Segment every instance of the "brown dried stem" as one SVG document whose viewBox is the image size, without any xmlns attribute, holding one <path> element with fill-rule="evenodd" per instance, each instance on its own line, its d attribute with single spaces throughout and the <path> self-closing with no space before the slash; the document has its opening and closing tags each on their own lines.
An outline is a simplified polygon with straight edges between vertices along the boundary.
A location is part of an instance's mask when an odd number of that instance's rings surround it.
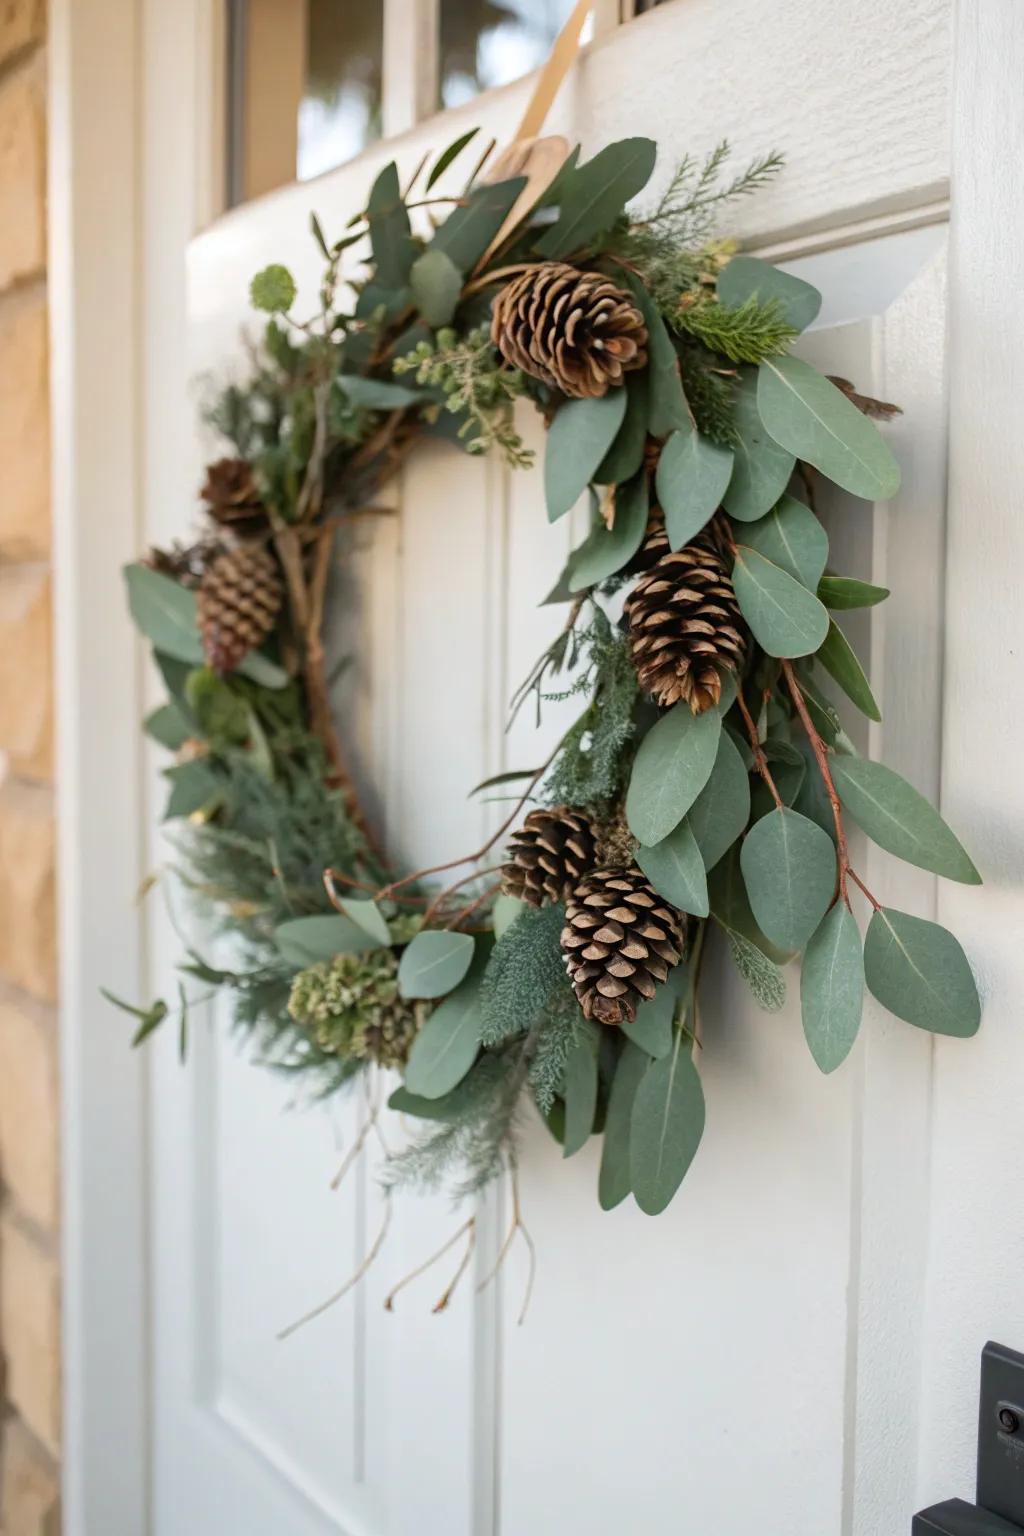
<svg viewBox="0 0 1024 1536">
<path fill-rule="evenodd" d="M 400 1292 L 434 1265 L 467 1233 L 473 1238 L 475 1230 L 475 1216 L 467 1219 L 444 1244 L 424 1261 L 399 1280 L 386 1296 L 383 1304 L 386 1311 L 393 1311 L 395 1299 Z"/>
<path fill-rule="evenodd" d="M 517 1233 L 521 1234 L 527 1248 L 529 1265 L 527 1283 L 523 1301 L 516 1325 L 521 1326 L 525 1320 L 532 1294 L 536 1271 L 536 1250 L 534 1242 L 522 1218 L 517 1171 L 513 1168 L 510 1173 L 512 1197 L 512 1222 L 499 1250 L 494 1264 L 477 1287 L 478 1293 L 495 1279 L 505 1263 Z"/>
<path fill-rule="evenodd" d="M 777 809 L 784 809 L 784 805 L 768 765 L 767 760 L 760 742 L 756 726 L 742 693 L 742 688 L 737 688 L 736 701 L 747 730 L 755 767 L 771 793 Z"/>
<path fill-rule="evenodd" d="M 385 1208 L 383 1221 L 377 1236 L 361 1262 L 343 1286 L 331 1296 L 278 1333 L 277 1337 L 279 1341 L 285 1340 L 297 1331 L 329 1310 L 355 1287 L 369 1270 L 381 1251 L 390 1225 L 392 1210 L 390 1197 L 385 1192 Z"/>
</svg>

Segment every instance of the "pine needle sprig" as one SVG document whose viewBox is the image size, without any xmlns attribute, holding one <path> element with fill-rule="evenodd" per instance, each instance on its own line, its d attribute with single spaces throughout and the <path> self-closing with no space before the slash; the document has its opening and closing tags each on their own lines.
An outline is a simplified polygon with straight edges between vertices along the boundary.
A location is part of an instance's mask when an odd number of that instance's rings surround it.
<svg viewBox="0 0 1024 1536">
<path fill-rule="evenodd" d="M 584 671 L 572 686 L 572 693 L 592 689 L 591 701 L 567 734 L 543 790 L 550 803 L 582 807 L 600 807 L 617 797 L 629 768 L 628 755 L 623 750 L 634 734 L 634 711 L 639 695 L 639 683 L 624 640 L 601 609 L 595 608 L 595 617 L 581 638 L 588 654 Z"/>
<path fill-rule="evenodd" d="M 684 298 L 673 317 L 675 327 L 699 340 L 710 352 L 717 353 L 736 363 L 758 364 L 770 357 L 786 351 L 798 332 L 787 320 L 783 307 L 777 299 L 762 301 L 752 294 L 740 306 L 726 306 L 711 294 L 702 294 L 689 302 Z"/>
</svg>

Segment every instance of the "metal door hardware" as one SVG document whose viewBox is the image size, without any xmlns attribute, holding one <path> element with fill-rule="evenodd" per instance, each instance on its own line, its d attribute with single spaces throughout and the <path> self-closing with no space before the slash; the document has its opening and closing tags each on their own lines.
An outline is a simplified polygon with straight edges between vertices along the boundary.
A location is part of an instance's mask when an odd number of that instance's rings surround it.
<svg viewBox="0 0 1024 1536">
<path fill-rule="evenodd" d="M 976 1503 L 972 1505 L 956 1498 L 914 1515 L 911 1536 L 1024 1536 L 1024 1354 L 989 1341 L 982 1352 L 977 1461 Z"/>
</svg>

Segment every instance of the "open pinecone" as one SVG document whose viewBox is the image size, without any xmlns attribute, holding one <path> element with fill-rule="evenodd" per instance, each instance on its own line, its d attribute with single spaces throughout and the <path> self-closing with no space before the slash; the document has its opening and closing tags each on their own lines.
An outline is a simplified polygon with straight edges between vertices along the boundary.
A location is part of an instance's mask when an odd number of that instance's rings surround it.
<svg viewBox="0 0 1024 1536">
<path fill-rule="evenodd" d="M 581 271 L 562 262 L 546 262 L 530 267 L 500 290 L 493 306 L 491 339 L 507 362 L 566 395 L 577 398 L 602 396 L 614 385 L 620 385 L 626 372 L 646 365 L 647 332 L 642 313 L 629 295 L 601 274 Z"/>
<path fill-rule="evenodd" d="M 283 591 L 280 574 L 275 559 L 265 548 L 243 546 L 221 553 L 207 568 L 197 593 L 197 616 L 204 649 L 210 665 L 221 675 L 234 671 L 250 650 L 260 645 L 272 629 L 281 606 Z"/>
<path fill-rule="evenodd" d="M 716 705 L 721 697 L 722 671 L 736 671 L 746 652 L 747 630 L 737 602 L 716 525 L 712 525 L 679 551 L 671 551 L 663 526 L 655 525 L 644 544 L 643 559 L 647 566 L 624 605 L 631 657 L 643 690 L 665 708 L 685 699 L 695 714 Z"/>
<path fill-rule="evenodd" d="M 506 863 L 502 871 L 502 889 L 505 894 L 537 906 L 566 898 L 595 861 L 595 833 L 589 817 L 566 806 L 535 809 L 528 814 L 522 826 L 510 839 Z"/>
<path fill-rule="evenodd" d="M 655 996 L 656 987 L 681 960 L 685 919 L 657 894 L 640 869 L 635 865 L 628 868 L 607 868 L 590 873 L 577 887 L 568 901 L 561 945 L 568 973 L 585 1017 L 611 1026 L 633 1021 L 641 1003 Z"/>
<path fill-rule="evenodd" d="M 212 521 L 242 538 L 254 537 L 265 531 L 267 526 L 267 514 L 259 492 L 251 465 L 243 458 L 223 458 L 207 466 L 205 482 L 200 493 L 205 504 L 205 511 Z"/>
</svg>

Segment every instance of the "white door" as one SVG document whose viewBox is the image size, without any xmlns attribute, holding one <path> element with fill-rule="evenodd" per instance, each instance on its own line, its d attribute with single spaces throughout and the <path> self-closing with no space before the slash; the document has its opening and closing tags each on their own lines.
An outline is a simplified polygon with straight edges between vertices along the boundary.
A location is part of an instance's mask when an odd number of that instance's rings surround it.
<svg viewBox="0 0 1024 1536">
<path fill-rule="evenodd" d="M 822 1080 L 804 1047 L 797 1010 L 761 1015 L 724 971 L 710 992 L 702 1059 L 709 1127 L 696 1164 L 668 1213 L 652 1222 L 629 1205 L 605 1215 L 596 1207 L 596 1158 L 585 1152 L 566 1165 L 540 1126 L 527 1133 L 521 1197 L 539 1257 L 531 1313 L 516 1326 L 526 1275 L 520 1250 L 491 1289 L 464 1288 L 442 1316 L 429 1310 L 451 1272 L 440 1265 L 384 1313 L 382 1296 L 458 1225 L 446 1203 L 404 1196 L 384 1251 L 362 1286 L 285 1342 L 276 1332 L 337 1289 L 373 1241 L 382 1215 L 369 1164 L 332 1193 L 329 1181 L 358 1124 L 358 1106 L 297 1109 L 277 1078 L 252 1066 L 222 1028 L 196 1029 L 185 1069 L 166 1039 L 150 1055 L 151 1520 L 155 1536 L 538 1536 L 681 1532 L 688 1536 L 897 1536 L 922 1498 L 962 1492 L 971 1449 L 961 1402 L 991 1311 L 954 1338 L 945 1287 L 966 1291 L 973 1271 L 956 1257 L 956 1204 L 931 1181 L 970 1134 L 948 1103 L 951 1078 L 981 1072 L 972 1043 L 941 1042 L 874 1015 L 844 1070 Z M 872 610 L 856 634 L 885 717 L 870 747 L 927 791 L 937 793 L 943 749 L 948 188 L 953 32 L 950 0 L 799 4 L 789 0 L 674 0 L 603 35 L 578 64 L 547 125 L 593 149 L 629 133 L 655 133 L 663 176 L 678 156 L 729 135 L 740 160 L 778 146 L 788 167 L 774 188 L 731 210 L 728 232 L 817 283 L 827 298 L 806 354 L 906 410 L 891 437 L 904 466 L 904 493 L 883 509 L 836 498 L 825 510 L 837 565 L 895 589 L 889 610 Z M 330 640 L 359 657 L 340 700 L 394 853 L 426 863 L 471 845 L 488 815 L 465 795 L 485 775 L 540 760 L 529 721 L 503 734 L 504 702 L 560 620 L 538 604 L 562 564 L 571 530 L 545 523 L 539 478 L 426 446 L 402 473 L 392 517 L 366 521 L 351 552 L 352 619 Z M 502 141 L 514 128 L 528 88 L 515 84 L 373 149 L 342 169 L 235 210 L 193 240 L 188 259 L 188 374 L 237 369 L 248 278 L 268 261 L 283 261 L 308 285 L 317 269 L 308 213 L 338 232 L 387 158 L 406 171 L 475 122 Z M 179 454 L 152 505 L 151 537 L 180 533 L 208 442 L 188 436 L 173 398 Z M 936 905 L 934 881 L 868 851 L 871 885 L 922 914 Z M 476 1275 L 485 1276 L 505 1217 L 500 1191 L 485 1206 Z M 177 952 L 174 931 L 155 911 L 149 940 L 157 982 Z M 937 1402 L 957 1417 L 956 1488 L 942 1485 L 951 1445 L 936 1423 Z M 1024 59 L 1019 21 L 1003 4 L 1003 30 L 985 38 Z M 983 21 L 963 6 L 970 58 L 982 58 Z M 1024 1329 L 1021 1287 L 996 1320 Z M 954 758 L 959 810 L 970 796 L 970 772 Z M 167 338 L 166 357 L 181 366 L 180 338 Z"/>
</svg>

